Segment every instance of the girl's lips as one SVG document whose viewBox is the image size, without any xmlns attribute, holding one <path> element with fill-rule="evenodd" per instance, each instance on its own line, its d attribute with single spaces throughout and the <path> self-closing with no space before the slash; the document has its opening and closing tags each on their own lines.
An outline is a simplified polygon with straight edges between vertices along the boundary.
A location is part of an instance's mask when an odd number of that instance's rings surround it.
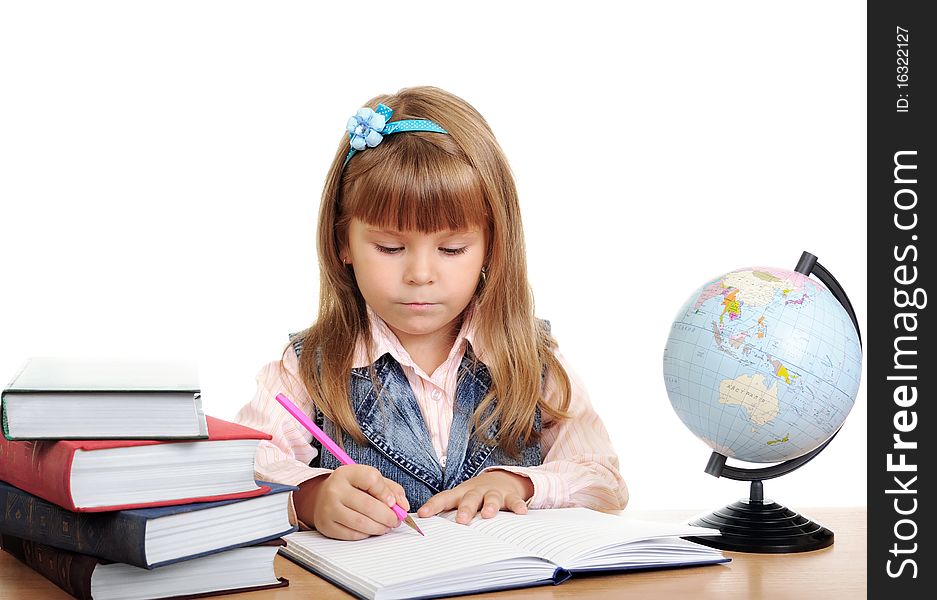
<svg viewBox="0 0 937 600">
<path fill-rule="evenodd" d="M 428 309 L 437 305 L 434 303 L 404 303 L 404 306 L 414 310 L 421 310 Z"/>
</svg>

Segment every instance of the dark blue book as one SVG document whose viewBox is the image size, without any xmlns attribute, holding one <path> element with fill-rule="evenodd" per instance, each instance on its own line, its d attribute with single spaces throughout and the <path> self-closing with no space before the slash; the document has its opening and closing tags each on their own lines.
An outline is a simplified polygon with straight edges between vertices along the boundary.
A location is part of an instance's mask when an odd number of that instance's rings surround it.
<svg viewBox="0 0 937 600">
<path fill-rule="evenodd" d="M 276 577 L 274 563 L 278 548 L 283 544 L 282 540 L 273 540 L 255 546 L 243 547 L 150 570 L 72 552 L 5 534 L 0 534 L 0 548 L 14 557 L 78 600 L 126 600 L 130 598 L 159 598 L 163 600 L 181 600 L 283 587 L 289 584 L 288 580 Z"/>
<path fill-rule="evenodd" d="M 289 523 L 288 512 L 289 492 L 299 488 L 271 483 L 258 483 L 272 488 L 268 494 L 245 499 L 209 502 L 141 509 L 92 513 L 72 512 L 30 494 L 4 482 L 0 482 L 0 533 L 90 556 L 149 569 L 238 547 L 253 545 L 294 532 L 297 528 Z"/>
</svg>

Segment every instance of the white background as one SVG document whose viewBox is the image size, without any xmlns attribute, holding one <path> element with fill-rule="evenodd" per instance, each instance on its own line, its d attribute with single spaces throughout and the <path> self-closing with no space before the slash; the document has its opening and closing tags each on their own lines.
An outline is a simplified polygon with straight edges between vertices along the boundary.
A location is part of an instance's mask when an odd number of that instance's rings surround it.
<svg viewBox="0 0 937 600">
<path fill-rule="evenodd" d="M 745 495 L 748 486 L 703 473 L 710 450 L 684 427 L 671 408 L 662 382 L 662 353 L 675 312 L 695 288 L 720 273 L 754 264 L 792 269 L 803 250 L 813 252 L 844 286 L 866 328 L 866 95 L 864 3 L 655 3 L 626 7 L 578 2 L 553 5 L 368 3 L 333 9 L 307 2 L 86 2 L 3 2 L 0 18 L 0 378 L 8 380 L 29 355 L 177 357 L 198 359 L 206 410 L 229 419 L 254 393 L 254 375 L 264 363 L 278 358 L 288 333 L 306 327 L 316 314 L 315 222 L 322 183 L 348 117 L 371 96 L 419 83 L 437 85 L 466 98 L 487 118 L 511 162 L 519 188 L 538 315 L 550 319 L 562 349 L 583 378 L 619 452 L 634 508 L 715 508 Z M 840 435 L 817 459 L 790 475 L 765 483 L 766 495 L 794 508 L 866 504 L 866 398 L 864 381 L 855 407 Z"/>
</svg>

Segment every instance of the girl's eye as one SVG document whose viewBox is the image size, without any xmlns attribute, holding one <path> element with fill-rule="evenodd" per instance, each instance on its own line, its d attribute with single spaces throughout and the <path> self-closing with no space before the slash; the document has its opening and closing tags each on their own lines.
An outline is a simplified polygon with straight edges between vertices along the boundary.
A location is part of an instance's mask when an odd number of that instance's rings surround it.
<svg viewBox="0 0 937 600">
<path fill-rule="evenodd" d="M 376 249 L 381 253 L 390 254 L 397 254 L 404 250 L 404 247 L 392 247 L 375 244 Z M 454 256 L 462 254 L 467 251 L 467 247 L 453 248 L 442 247 L 438 249 L 448 256 Z"/>
</svg>

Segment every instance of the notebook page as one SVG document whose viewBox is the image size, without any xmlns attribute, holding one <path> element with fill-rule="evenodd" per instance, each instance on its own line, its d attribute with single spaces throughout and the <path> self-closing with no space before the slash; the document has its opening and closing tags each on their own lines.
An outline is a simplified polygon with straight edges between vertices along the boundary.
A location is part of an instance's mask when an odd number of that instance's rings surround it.
<svg viewBox="0 0 937 600">
<path fill-rule="evenodd" d="M 689 541 L 678 537 L 668 537 L 645 540 L 629 544 L 609 546 L 576 560 L 575 571 L 660 567 L 683 565 L 720 563 L 729 561 L 720 550 Z"/>
<path fill-rule="evenodd" d="M 714 530 L 686 525 L 644 521 L 599 512 L 583 508 L 565 508 L 561 509 L 531 510 L 525 515 L 519 515 L 509 512 L 501 512 L 492 519 L 475 518 L 469 527 L 478 532 L 510 543 L 568 569 L 578 568 L 591 563 L 587 558 L 606 548 L 632 545 L 630 555 L 635 560 L 642 560 L 642 542 L 656 538 L 690 535 L 712 535 Z M 652 544 L 648 550 L 652 552 L 660 548 L 660 544 Z M 454 520 L 455 513 L 445 513 L 444 518 Z M 669 559 L 676 562 L 678 554 Z"/>
<path fill-rule="evenodd" d="M 557 567 L 505 542 L 479 535 L 468 527 L 437 517 L 414 519 L 425 534 L 424 538 L 404 524 L 387 534 L 358 541 L 333 540 L 313 531 L 298 532 L 283 537 L 288 544 L 281 552 L 338 583 L 369 599 L 375 597 L 378 590 L 393 588 L 410 591 L 400 596 L 430 595 L 445 590 L 452 594 L 459 589 L 475 590 L 518 582 L 517 575 L 532 583 L 550 578 Z M 509 572 L 519 565 L 518 574 Z M 499 563 L 503 568 L 495 568 L 492 563 Z"/>
</svg>

